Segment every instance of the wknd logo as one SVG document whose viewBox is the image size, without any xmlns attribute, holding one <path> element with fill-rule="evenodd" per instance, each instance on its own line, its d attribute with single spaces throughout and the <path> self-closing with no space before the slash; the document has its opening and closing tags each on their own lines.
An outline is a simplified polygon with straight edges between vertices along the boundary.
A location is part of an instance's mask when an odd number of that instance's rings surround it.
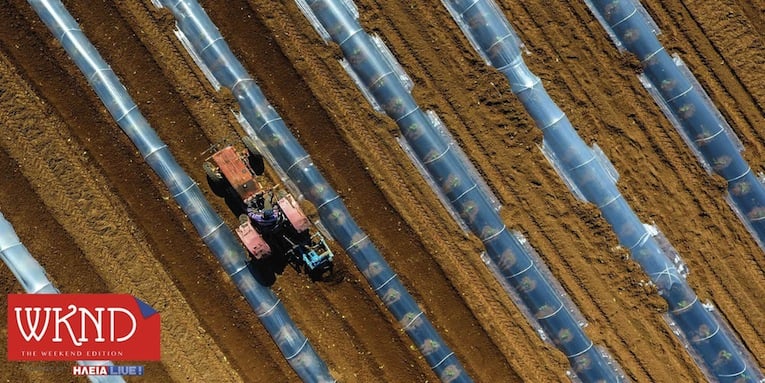
<svg viewBox="0 0 765 383">
<path fill-rule="evenodd" d="M 128 294 L 9 294 L 8 299 L 8 360 L 17 361 L 105 360 L 131 360 L 155 361 L 160 360 L 160 315 L 149 305 Z"/>
</svg>

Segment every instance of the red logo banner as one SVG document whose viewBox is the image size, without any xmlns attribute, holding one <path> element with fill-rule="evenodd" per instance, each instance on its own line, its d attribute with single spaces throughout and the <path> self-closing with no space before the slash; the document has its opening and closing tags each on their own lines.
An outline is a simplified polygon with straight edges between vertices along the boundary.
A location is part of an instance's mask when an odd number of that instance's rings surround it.
<svg viewBox="0 0 765 383">
<path fill-rule="evenodd" d="M 8 360 L 16 361 L 111 360 L 160 361 L 160 314 L 147 304 L 129 294 L 9 294 L 8 299 Z"/>
</svg>

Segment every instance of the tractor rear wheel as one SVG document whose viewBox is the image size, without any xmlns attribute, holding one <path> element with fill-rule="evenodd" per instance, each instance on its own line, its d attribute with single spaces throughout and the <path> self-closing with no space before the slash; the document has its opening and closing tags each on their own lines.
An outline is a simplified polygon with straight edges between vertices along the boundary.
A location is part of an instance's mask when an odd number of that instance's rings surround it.
<svg viewBox="0 0 765 383">
<path fill-rule="evenodd" d="M 214 182 L 217 182 L 222 181 L 223 177 L 222 176 L 217 170 L 215 166 L 210 162 L 206 160 L 203 164 L 203 166 L 204 170 L 208 178 Z"/>
<path fill-rule="evenodd" d="M 242 141 L 245 146 L 249 152 L 251 156 L 256 157 L 260 157 L 261 155 L 255 144 L 254 140 L 250 137 L 244 136 L 246 137 L 242 137 Z"/>
</svg>

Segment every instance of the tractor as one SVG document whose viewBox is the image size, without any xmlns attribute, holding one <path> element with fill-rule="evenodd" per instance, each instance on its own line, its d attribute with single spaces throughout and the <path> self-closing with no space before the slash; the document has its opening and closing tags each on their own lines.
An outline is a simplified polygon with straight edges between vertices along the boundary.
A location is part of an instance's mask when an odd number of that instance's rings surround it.
<svg viewBox="0 0 765 383">
<path fill-rule="evenodd" d="M 294 197 L 277 185 L 266 187 L 259 181 L 264 171 L 256 173 L 255 169 L 264 169 L 262 157 L 251 137 L 243 137 L 242 142 L 245 148 L 238 150 L 234 145 L 226 143 L 213 145 L 214 153 L 204 161 L 203 167 L 213 189 L 225 188 L 229 195 L 233 195 L 234 205 L 232 209 L 239 217 L 239 226 L 234 230 L 255 261 L 265 260 L 275 256 L 282 256 L 296 271 L 306 273 L 314 280 L 321 280 L 331 275 L 333 268 L 333 254 L 321 233 L 314 228 Z"/>
</svg>

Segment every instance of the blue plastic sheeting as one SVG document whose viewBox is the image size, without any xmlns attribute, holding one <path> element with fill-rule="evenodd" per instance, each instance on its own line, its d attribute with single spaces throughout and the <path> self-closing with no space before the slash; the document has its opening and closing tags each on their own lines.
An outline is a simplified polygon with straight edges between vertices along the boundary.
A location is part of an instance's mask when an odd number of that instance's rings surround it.
<svg viewBox="0 0 765 383">
<path fill-rule="evenodd" d="M 368 281 L 372 288 L 420 350 L 436 374 L 445 382 L 467 382 L 471 380 L 454 354 L 446 344 L 368 237 L 355 222 L 337 193 L 324 178 L 253 80 L 233 54 L 225 41 L 202 7 L 195 1 L 162 0 L 162 4 L 168 7 L 177 20 L 177 25 L 187 40 L 191 52 L 220 85 L 231 90 L 247 123 L 245 128 L 250 136 L 263 144 L 274 167 L 283 171 L 306 198 L 317 207 L 321 221 L 331 235 L 344 249 Z"/>
<path fill-rule="evenodd" d="M 702 369 L 706 367 L 721 381 L 755 381 L 750 377 L 757 373 L 748 368 L 743 348 L 721 324 L 715 316 L 702 305 L 686 281 L 684 272 L 674 262 L 678 257 L 673 248 L 653 229 L 642 223 L 616 188 L 618 175 L 600 151 L 589 148 L 578 135 L 566 116 L 545 91 L 539 79 L 528 69 L 523 61 L 519 41 L 506 19 L 491 0 L 466 1 L 444 0 L 446 5 L 474 46 L 485 59 L 508 78 L 513 93 L 517 95 L 544 135 L 543 150 L 560 174 L 578 197 L 596 205 L 612 227 L 622 245 L 626 247 L 657 287 L 659 293 L 669 304 L 670 316 L 693 347 L 693 351 L 703 359 Z"/>
<path fill-rule="evenodd" d="M 55 288 L 48 279 L 44 269 L 29 252 L 20 240 L 10 222 L 5 219 L 4 215 L 0 212 L 0 258 L 8 267 L 22 286 L 26 293 L 33 294 L 58 294 L 59 290 Z M 124 379 L 120 376 L 88 376 L 89 380 L 94 383 L 115 383 L 124 382 Z M 111 361 L 77 361 L 78 365 L 88 366 L 113 365 Z"/>
<path fill-rule="evenodd" d="M 618 45 L 636 56 L 640 60 L 646 81 L 653 91 L 656 98 L 685 140 L 707 169 L 715 172 L 727 181 L 731 204 L 741 219 L 758 242 L 761 248 L 765 249 L 765 188 L 741 155 L 741 144 L 691 73 L 684 70 L 679 60 L 673 60 L 654 34 L 653 20 L 643 11 L 639 2 L 632 0 L 589 0 L 588 5 Z"/>
<path fill-rule="evenodd" d="M 259 284 L 247 268 L 247 254 L 231 231 L 205 199 L 197 184 L 189 177 L 177 163 L 167 147 L 145 119 L 117 77 L 92 45 L 60 1 L 30 1 L 29 2 L 85 76 L 114 119 L 133 142 L 146 161 L 162 180 L 169 189 L 170 193 L 192 222 L 201 237 L 247 300 L 294 370 L 305 382 L 330 382 L 334 381 L 325 365 L 289 316 L 281 302 L 270 289 Z"/>
<path fill-rule="evenodd" d="M 352 75 L 363 92 L 390 117 L 397 123 L 409 147 L 438 189 L 470 230 L 482 240 L 491 261 L 495 264 L 503 282 L 513 288 L 525 308 L 558 348 L 568 357 L 578 374 L 595 376 L 595 380 L 618 381 L 605 358 L 583 331 L 572 312 L 553 286 L 534 264 L 532 256 L 519 240 L 508 230 L 500 218 L 489 196 L 480 185 L 478 178 L 472 175 L 466 160 L 446 139 L 435 122 L 417 104 L 409 92 L 411 86 L 400 73 L 395 59 L 362 29 L 347 1 L 329 0 L 307 0 L 298 4 L 317 29 L 326 31 L 330 39 L 339 44 Z"/>
</svg>

